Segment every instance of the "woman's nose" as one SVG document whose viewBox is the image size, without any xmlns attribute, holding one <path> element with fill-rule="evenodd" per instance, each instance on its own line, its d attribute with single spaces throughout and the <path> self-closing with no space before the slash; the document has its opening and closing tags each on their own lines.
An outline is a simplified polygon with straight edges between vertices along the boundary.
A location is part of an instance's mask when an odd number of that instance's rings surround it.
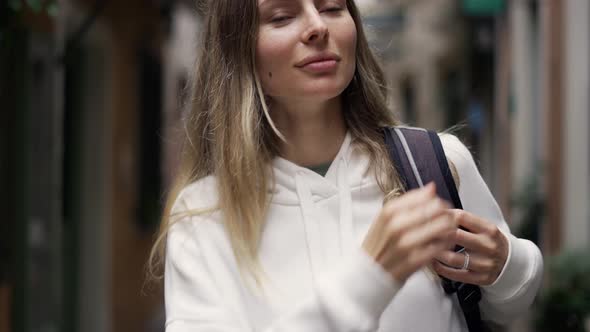
<svg viewBox="0 0 590 332">
<path fill-rule="evenodd" d="M 325 40 L 328 36 L 329 32 L 328 27 L 318 11 L 314 9 L 309 11 L 306 15 L 307 17 L 307 25 L 304 33 L 302 37 L 304 43 L 314 43 L 319 42 Z"/>
</svg>

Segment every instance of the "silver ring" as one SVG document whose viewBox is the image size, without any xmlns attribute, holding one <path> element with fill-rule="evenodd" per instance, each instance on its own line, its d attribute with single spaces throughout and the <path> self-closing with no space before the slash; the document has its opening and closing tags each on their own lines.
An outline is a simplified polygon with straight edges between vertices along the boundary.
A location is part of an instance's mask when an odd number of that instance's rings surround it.
<svg viewBox="0 0 590 332">
<path fill-rule="evenodd" d="M 462 270 L 468 270 L 470 260 L 470 256 L 466 250 L 462 250 L 465 257 L 464 263 L 461 269 Z"/>
</svg>

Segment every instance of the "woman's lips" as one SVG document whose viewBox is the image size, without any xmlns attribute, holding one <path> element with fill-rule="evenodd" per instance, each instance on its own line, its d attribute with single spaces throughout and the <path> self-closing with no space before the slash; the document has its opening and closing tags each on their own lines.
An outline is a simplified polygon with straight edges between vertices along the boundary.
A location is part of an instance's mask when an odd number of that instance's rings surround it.
<svg viewBox="0 0 590 332">
<path fill-rule="evenodd" d="M 302 70 L 313 73 L 327 73 L 332 71 L 335 70 L 338 64 L 338 61 L 334 59 L 326 59 L 324 60 L 314 61 L 306 64 L 300 67 Z"/>
<path fill-rule="evenodd" d="M 307 72 L 314 73 L 327 73 L 333 71 L 337 68 L 340 57 L 336 54 L 332 52 L 321 52 L 308 56 L 298 63 L 295 66 Z"/>
</svg>

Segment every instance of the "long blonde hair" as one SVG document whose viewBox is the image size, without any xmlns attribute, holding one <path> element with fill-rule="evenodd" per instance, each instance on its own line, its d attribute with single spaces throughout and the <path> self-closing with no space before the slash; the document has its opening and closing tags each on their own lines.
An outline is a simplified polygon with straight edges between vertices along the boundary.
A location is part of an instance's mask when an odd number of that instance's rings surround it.
<svg viewBox="0 0 590 332">
<path fill-rule="evenodd" d="M 278 154 L 279 136 L 272 124 L 255 70 L 255 49 L 258 26 L 257 0 L 211 0 L 204 11 L 206 20 L 198 60 L 191 87 L 191 94 L 186 115 L 184 119 L 185 135 L 182 143 L 180 169 L 168 197 L 160 228 L 148 262 L 148 274 L 154 278 L 162 278 L 161 268 L 164 259 L 166 236 L 176 217 L 169 214 L 182 189 L 189 184 L 210 175 L 215 175 L 219 200 L 215 208 L 222 210 L 223 222 L 241 271 L 248 271 L 258 283 L 260 269 L 257 254 L 262 229 L 271 197 L 266 189 L 272 182 L 272 169 L 269 162 Z M 384 75 L 369 46 L 363 30 L 360 14 L 353 0 L 347 0 L 347 5 L 357 29 L 356 68 L 352 81 L 342 94 L 344 108 L 343 113 L 345 123 L 355 142 L 369 154 L 374 173 L 383 192 L 388 193 L 399 187 L 399 182 L 388 156 L 383 140 L 381 128 L 397 124 L 393 114 L 387 107 L 387 89 Z"/>
</svg>

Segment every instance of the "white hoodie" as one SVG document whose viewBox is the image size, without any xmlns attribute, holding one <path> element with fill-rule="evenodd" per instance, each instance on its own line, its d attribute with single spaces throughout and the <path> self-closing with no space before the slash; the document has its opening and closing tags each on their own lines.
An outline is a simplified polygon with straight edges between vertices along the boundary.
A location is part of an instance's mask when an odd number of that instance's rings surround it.
<svg viewBox="0 0 590 332">
<path fill-rule="evenodd" d="M 166 332 L 224 331 L 388 331 L 468 331 L 455 295 L 447 296 L 437 280 L 423 270 L 414 273 L 403 285 L 397 282 L 379 265 L 360 249 L 364 237 L 382 207 L 383 196 L 372 174 L 368 173 L 368 157 L 351 144 L 351 138 L 348 134 L 325 177 L 281 158 L 275 158 L 274 165 L 276 184 L 261 241 L 259 257 L 266 276 L 264 295 L 243 283 L 218 211 L 206 215 L 188 217 L 175 224 L 168 235 L 165 270 Z M 529 241 L 516 238 L 511 234 L 498 206 L 480 175 L 470 153 L 458 139 L 451 135 L 440 135 L 447 156 L 456 166 L 460 179 L 459 195 L 465 209 L 485 218 L 496 225 L 506 234 L 510 244 L 507 262 L 501 274 L 493 284 L 482 288 L 481 312 L 484 319 L 503 324 L 523 312 L 532 302 L 541 283 L 542 257 L 538 248 Z M 177 200 L 174 211 L 212 207 L 216 202 L 215 178 L 211 176 L 198 181 L 185 188 Z"/>
</svg>

